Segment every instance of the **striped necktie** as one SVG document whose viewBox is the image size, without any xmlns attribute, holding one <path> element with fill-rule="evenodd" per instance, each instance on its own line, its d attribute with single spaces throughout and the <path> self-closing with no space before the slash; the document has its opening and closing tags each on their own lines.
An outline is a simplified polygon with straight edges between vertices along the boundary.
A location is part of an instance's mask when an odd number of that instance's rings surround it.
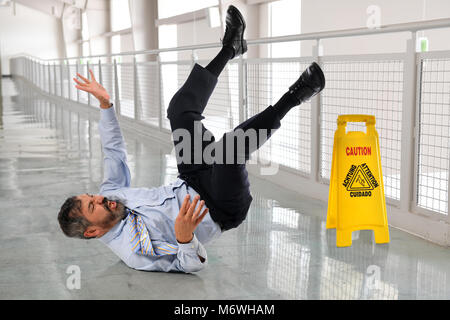
<svg viewBox="0 0 450 320">
<path fill-rule="evenodd" d="M 129 214 L 128 216 L 128 220 L 131 226 L 131 239 L 132 251 L 140 255 L 156 256 L 169 255 L 177 254 L 178 249 L 178 245 L 173 245 L 166 242 L 151 240 L 146 226 L 143 221 L 142 217 L 133 210 L 126 208 Z"/>
</svg>

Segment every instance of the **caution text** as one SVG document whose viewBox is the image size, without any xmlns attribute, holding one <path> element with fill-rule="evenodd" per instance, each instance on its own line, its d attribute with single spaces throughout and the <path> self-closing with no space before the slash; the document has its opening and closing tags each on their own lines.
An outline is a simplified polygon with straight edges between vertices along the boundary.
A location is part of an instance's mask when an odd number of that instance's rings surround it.
<svg viewBox="0 0 450 320">
<path fill-rule="evenodd" d="M 346 155 L 349 156 L 359 156 L 363 155 L 366 156 L 370 156 L 371 154 L 371 147 L 347 147 L 346 150 Z"/>
</svg>

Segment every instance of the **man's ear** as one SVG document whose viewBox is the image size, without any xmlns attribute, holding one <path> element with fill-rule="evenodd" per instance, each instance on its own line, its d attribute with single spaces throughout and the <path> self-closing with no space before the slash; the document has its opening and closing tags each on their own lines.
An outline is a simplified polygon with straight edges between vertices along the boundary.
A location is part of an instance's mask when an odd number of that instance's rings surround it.
<svg viewBox="0 0 450 320">
<path fill-rule="evenodd" d="M 95 238 L 101 234 L 101 231 L 98 227 L 94 226 L 91 226 L 87 227 L 84 233 L 84 237 L 89 238 Z"/>
</svg>

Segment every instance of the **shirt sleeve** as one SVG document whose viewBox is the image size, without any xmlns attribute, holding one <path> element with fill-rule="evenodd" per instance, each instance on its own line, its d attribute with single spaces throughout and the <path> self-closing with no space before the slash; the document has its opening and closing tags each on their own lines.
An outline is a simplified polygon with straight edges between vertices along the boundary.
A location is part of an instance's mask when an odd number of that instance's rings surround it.
<svg viewBox="0 0 450 320">
<path fill-rule="evenodd" d="M 113 106 L 109 108 L 100 110 L 99 133 L 101 141 L 104 158 L 104 179 L 100 187 L 100 191 L 101 193 L 108 190 L 121 188 L 122 187 L 129 187 L 131 178 L 130 172 L 127 164 L 126 149 L 125 143 L 120 128 L 119 123 L 116 117 Z"/>
<path fill-rule="evenodd" d="M 138 270 L 172 272 L 170 271 L 190 273 L 199 271 L 206 267 L 207 263 L 207 256 L 205 248 L 198 240 L 194 234 L 193 239 L 188 243 L 183 244 L 179 243 L 178 246 L 178 251 L 176 255 L 149 256 L 139 255 L 133 252 L 125 262 L 130 267 Z M 199 256 L 205 259 L 202 263 Z"/>
</svg>

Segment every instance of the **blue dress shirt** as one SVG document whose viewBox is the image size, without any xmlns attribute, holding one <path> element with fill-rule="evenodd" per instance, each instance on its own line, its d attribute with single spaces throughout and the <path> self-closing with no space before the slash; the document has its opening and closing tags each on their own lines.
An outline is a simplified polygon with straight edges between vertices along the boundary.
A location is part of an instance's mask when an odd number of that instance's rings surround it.
<svg viewBox="0 0 450 320">
<path fill-rule="evenodd" d="M 130 215 L 119 222 L 103 236 L 98 239 L 105 244 L 130 267 L 138 270 L 157 271 L 163 271 L 194 272 L 203 269 L 207 264 L 207 254 L 203 245 L 220 236 L 221 232 L 220 226 L 212 220 L 208 213 L 195 230 L 193 239 L 190 243 L 182 244 L 177 242 L 175 235 L 174 224 L 182 203 L 188 193 L 192 200 L 198 193 L 179 178 L 169 185 L 152 188 L 130 188 L 131 175 L 127 164 L 125 144 L 113 106 L 109 108 L 100 110 L 99 132 L 104 156 L 104 179 L 100 188 L 100 194 L 112 200 L 120 200 L 127 207 L 142 217 L 151 239 L 162 241 L 178 246 L 177 254 L 154 256 L 136 254 L 132 249 L 132 225 L 129 220 Z M 206 260 L 201 263 L 200 256 Z"/>
</svg>

